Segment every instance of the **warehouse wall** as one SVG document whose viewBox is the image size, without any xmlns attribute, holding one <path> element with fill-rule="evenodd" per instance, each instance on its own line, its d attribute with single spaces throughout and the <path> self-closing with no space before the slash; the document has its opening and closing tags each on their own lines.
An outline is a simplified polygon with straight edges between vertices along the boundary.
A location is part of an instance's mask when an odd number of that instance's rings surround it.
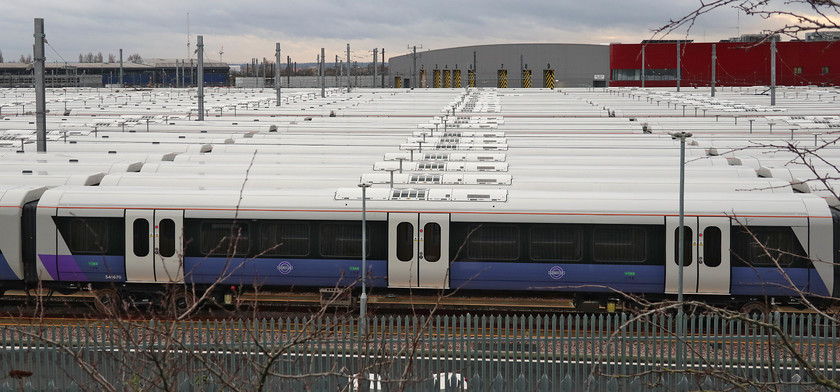
<svg viewBox="0 0 840 392">
<path fill-rule="evenodd" d="M 523 63 L 532 71 L 531 87 L 544 87 L 543 71 L 549 67 L 553 69 L 557 87 L 571 87 L 592 86 L 596 76 L 609 75 L 609 45 L 575 44 L 498 44 L 460 47 L 434 50 L 417 50 L 417 70 L 420 86 L 434 87 L 434 70 L 439 69 L 442 77 L 444 70 L 461 70 L 462 88 L 467 85 L 468 71 L 473 65 L 475 53 L 476 81 L 477 87 L 496 87 L 498 83 L 498 72 L 501 68 L 507 71 L 507 87 L 522 87 L 521 67 Z M 389 58 L 391 85 L 397 76 L 403 80 L 403 87 L 409 87 L 404 81 L 412 78 L 413 55 L 409 54 Z M 411 87 L 417 87 L 416 83 L 410 82 Z M 419 76 L 425 73 L 425 78 Z"/>
</svg>

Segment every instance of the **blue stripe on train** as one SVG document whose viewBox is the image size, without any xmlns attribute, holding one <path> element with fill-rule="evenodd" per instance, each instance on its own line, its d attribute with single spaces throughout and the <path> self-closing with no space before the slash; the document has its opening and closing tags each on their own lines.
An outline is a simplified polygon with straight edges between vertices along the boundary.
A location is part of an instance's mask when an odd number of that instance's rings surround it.
<svg viewBox="0 0 840 392">
<path fill-rule="evenodd" d="M 450 274 L 450 287 L 464 289 L 499 290 L 578 291 L 602 292 L 613 290 L 638 293 L 662 293 L 664 289 L 665 275 L 664 266 L 653 266 L 622 264 L 593 264 L 506 263 L 452 262 Z"/>
<path fill-rule="evenodd" d="M 816 295 L 830 295 L 815 269 L 811 268 L 783 268 L 784 273 L 775 267 L 732 267 L 731 295 L 740 295 L 799 296 L 797 290 Z"/>
<path fill-rule="evenodd" d="M 271 258 L 247 259 L 239 258 L 235 259 L 217 258 L 186 257 L 184 262 L 185 280 L 190 283 L 209 284 L 216 282 L 220 276 L 224 276 L 220 283 L 238 285 L 306 286 L 325 287 L 339 286 L 344 287 L 360 283 L 361 277 L 361 260 L 305 259 L 277 259 Z M 387 262 L 383 260 L 367 260 L 368 286 L 387 287 Z"/>
<path fill-rule="evenodd" d="M 21 278 L 17 276 L 14 272 L 6 259 L 2 253 L 0 253 L 0 280 L 20 280 Z"/>
</svg>

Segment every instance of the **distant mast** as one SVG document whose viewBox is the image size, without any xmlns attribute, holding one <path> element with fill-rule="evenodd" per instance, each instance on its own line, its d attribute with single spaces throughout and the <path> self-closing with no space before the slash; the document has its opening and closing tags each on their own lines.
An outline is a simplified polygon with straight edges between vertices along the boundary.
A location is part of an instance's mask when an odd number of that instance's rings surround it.
<svg viewBox="0 0 840 392">
<path fill-rule="evenodd" d="M 187 12 L 187 45 L 186 43 L 187 49 L 187 58 L 191 58 L 190 45 L 190 33 L 189 12 Z"/>
</svg>

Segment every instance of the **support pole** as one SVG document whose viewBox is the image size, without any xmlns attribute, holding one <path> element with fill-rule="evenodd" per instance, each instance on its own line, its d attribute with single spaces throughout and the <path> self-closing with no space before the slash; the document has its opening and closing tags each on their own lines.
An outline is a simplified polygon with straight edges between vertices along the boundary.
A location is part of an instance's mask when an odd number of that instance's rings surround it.
<svg viewBox="0 0 840 392">
<path fill-rule="evenodd" d="M 645 45 L 643 45 L 641 51 L 641 58 L 642 62 L 641 67 L 641 87 L 644 88 L 645 86 Z"/>
<path fill-rule="evenodd" d="M 477 55 L 476 51 L 473 51 L 473 66 L 472 68 L 474 76 L 475 82 L 475 86 L 473 87 L 477 87 L 478 85 L 477 60 L 476 62 L 477 56 Z"/>
<path fill-rule="evenodd" d="M 362 291 L 360 297 L 360 332 L 363 332 L 362 329 L 366 324 L 366 307 L 367 303 L 366 286 L 366 238 L 366 189 L 372 185 L 369 183 L 362 183 L 357 185 L 362 188 L 362 239 L 361 243 L 362 267 Z"/>
<path fill-rule="evenodd" d="M 119 52 L 120 60 L 119 81 L 119 87 L 122 88 L 124 87 L 124 79 L 123 58 L 123 49 L 120 49 Z"/>
<path fill-rule="evenodd" d="M 680 139 L 680 175 L 679 198 L 679 217 L 678 262 L 678 302 L 683 303 L 683 298 L 684 254 L 684 200 L 685 178 L 685 139 L 691 136 L 691 133 L 681 132 L 675 133 L 676 137 Z"/>
<path fill-rule="evenodd" d="M 711 70 L 711 97 L 715 97 L 716 77 L 716 44 L 712 44 Z"/>
<path fill-rule="evenodd" d="M 45 83 L 45 43 L 44 22 L 44 18 L 34 18 L 34 61 L 36 108 L 36 143 L 38 152 L 46 152 L 46 124 Z"/>
<path fill-rule="evenodd" d="M 373 52 L 373 76 L 372 87 L 376 89 L 376 83 L 378 75 L 377 69 L 377 65 L 378 49 L 374 47 Z"/>
<path fill-rule="evenodd" d="M 677 61 L 676 82 L 677 80 L 676 91 L 680 93 L 681 81 L 681 43 L 678 39 L 677 44 Z"/>
<path fill-rule="evenodd" d="M 350 60 L 350 45 L 348 42 L 346 51 L 347 63 L 347 74 L 346 72 L 347 80 L 347 92 L 349 93 L 351 90 L 350 68 L 351 65 Z"/>
<path fill-rule="evenodd" d="M 280 67 L 281 61 L 281 49 L 279 41 L 276 45 L 275 61 L 276 65 L 275 70 L 275 76 L 276 102 L 276 106 L 281 106 L 281 81 L 280 83 L 281 77 Z"/>
<path fill-rule="evenodd" d="M 381 87 L 385 89 L 385 50 L 386 49 L 382 48 L 381 53 L 382 59 L 381 64 L 382 62 L 383 71 L 381 77 Z"/>
<path fill-rule="evenodd" d="M 197 37 L 198 63 L 197 67 L 198 89 L 198 121 L 204 121 L 204 79 L 203 75 L 204 69 L 203 57 L 204 53 L 203 36 L 199 35 Z"/>
<path fill-rule="evenodd" d="M 770 105 L 775 107 L 776 99 L 776 41 L 771 38 L 771 44 L 770 42 L 771 52 L 771 58 L 770 60 L 771 64 L 770 79 L 771 77 L 770 96 L 771 100 Z"/>
<path fill-rule="evenodd" d="M 416 51 L 417 49 L 416 45 L 414 46 L 413 47 L 413 69 L 411 85 L 406 86 L 410 88 L 418 85 L 417 82 L 418 75 L 417 70 L 417 55 Z"/>
<path fill-rule="evenodd" d="M 687 132 L 673 132 L 672 137 L 680 138 L 680 178 L 679 201 L 678 267 L 678 297 L 677 324 L 676 356 L 677 360 L 677 369 L 681 370 L 684 363 L 684 348 L 683 346 L 685 334 L 683 307 L 683 300 L 684 258 L 684 201 L 685 179 L 685 139 L 693 135 Z"/>
<path fill-rule="evenodd" d="M 291 60 L 290 56 L 287 56 L 287 88 L 290 88 L 290 79 L 292 70 L 291 65 Z"/>
<path fill-rule="evenodd" d="M 321 47 L 321 52 L 319 65 L 320 71 L 321 97 L 325 99 L 325 71 L 324 67 L 325 63 L 325 48 Z"/>
</svg>

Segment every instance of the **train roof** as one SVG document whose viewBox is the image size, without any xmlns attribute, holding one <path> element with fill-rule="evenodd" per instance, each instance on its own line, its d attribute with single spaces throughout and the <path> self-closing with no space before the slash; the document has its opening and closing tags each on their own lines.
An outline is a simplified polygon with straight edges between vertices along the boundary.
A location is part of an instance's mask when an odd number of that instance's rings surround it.
<svg viewBox="0 0 840 392">
<path fill-rule="evenodd" d="M 260 218 L 262 213 L 277 211 L 326 214 L 333 213 L 359 213 L 361 206 L 361 191 L 359 187 L 345 188 L 243 189 L 160 188 L 140 187 L 58 187 L 46 191 L 38 207 L 44 209 L 85 210 L 158 209 L 184 209 L 196 214 L 233 217 L 236 212 L 244 218 Z M 641 217 L 660 218 L 667 215 L 674 216 L 678 211 L 678 192 L 556 192 L 512 190 L 493 196 L 489 191 L 464 188 L 447 190 L 441 187 L 438 192 L 410 193 L 422 188 L 397 189 L 385 188 L 369 188 L 368 193 L 368 211 L 376 216 L 386 212 L 417 211 L 478 215 L 518 214 L 531 215 L 575 215 Z M 766 217 L 809 217 L 830 218 L 826 204 L 817 197 L 807 194 L 704 192 L 690 192 L 685 195 L 686 215 L 700 215 Z M 821 202 L 823 209 L 816 208 Z"/>
<path fill-rule="evenodd" d="M 75 173 L 53 174 L 46 174 L 32 173 L 28 174 L 10 173 L 4 173 L 0 172 L 0 184 L 9 185 L 37 185 L 49 187 L 53 187 L 65 185 L 75 185 L 92 186 L 99 185 L 101 181 L 105 176 L 104 173 L 99 172 L 93 173 Z"/>
<path fill-rule="evenodd" d="M 20 208 L 25 204 L 39 199 L 48 188 L 44 186 L 32 185 L 0 185 L 0 210 L 3 215 L 20 215 Z"/>
<path fill-rule="evenodd" d="M 821 197 L 834 204 L 830 191 L 807 183 L 814 178 L 793 165 L 803 160 L 788 148 L 817 146 L 827 164 L 815 164 L 819 175 L 832 175 L 840 163 L 840 149 L 831 133 L 840 126 L 835 102 L 826 100 L 829 94 L 815 87 L 779 87 L 789 93 L 773 108 L 753 88 L 723 90 L 713 99 L 702 88 L 683 92 L 633 88 L 532 90 L 478 89 L 357 89 L 351 93 L 338 89 L 327 89 L 323 98 L 318 89 L 292 89 L 284 92 L 280 107 L 271 89 L 206 89 L 206 119 L 198 122 L 194 90 L 166 89 L 109 91 L 81 88 L 48 93 L 47 109 L 53 114 L 48 120 L 48 152 L 35 155 L 34 92 L 14 89 L 0 97 L 0 170 L 4 165 L 13 173 L 57 173 L 95 163 L 83 173 L 114 172 L 106 166 L 111 162 L 129 161 L 142 163 L 142 175 L 107 176 L 108 181 L 145 181 L 144 186 L 235 187 L 244 180 L 248 188 L 273 188 L 273 181 L 285 182 L 277 194 L 285 198 L 303 198 L 304 189 L 317 199 L 352 189 L 360 181 L 371 181 L 391 195 L 390 175 L 396 189 L 425 188 L 434 193 L 481 195 L 473 190 L 504 191 L 503 210 L 528 199 L 543 209 L 555 194 L 571 195 L 612 205 L 620 200 L 646 208 L 642 198 L 652 201 L 674 198 L 670 187 L 678 180 L 680 143 L 667 133 L 684 130 L 695 135 L 686 142 L 687 193 L 712 200 L 714 194 L 777 193 L 792 197 L 791 189 Z M 448 202 L 460 209 L 469 202 L 434 200 L 399 200 L 409 204 L 433 203 L 436 208 Z M 502 197 L 492 196 L 483 205 L 502 202 Z M 144 175 L 158 176 L 159 180 L 151 183 Z M 616 200 L 599 196 L 613 192 Z M 810 99 L 793 99 L 811 92 Z M 761 181 L 756 174 L 773 176 Z M 373 204 L 397 201 L 371 200 Z M 397 171 L 402 158 L 403 172 Z"/>
</svg>

